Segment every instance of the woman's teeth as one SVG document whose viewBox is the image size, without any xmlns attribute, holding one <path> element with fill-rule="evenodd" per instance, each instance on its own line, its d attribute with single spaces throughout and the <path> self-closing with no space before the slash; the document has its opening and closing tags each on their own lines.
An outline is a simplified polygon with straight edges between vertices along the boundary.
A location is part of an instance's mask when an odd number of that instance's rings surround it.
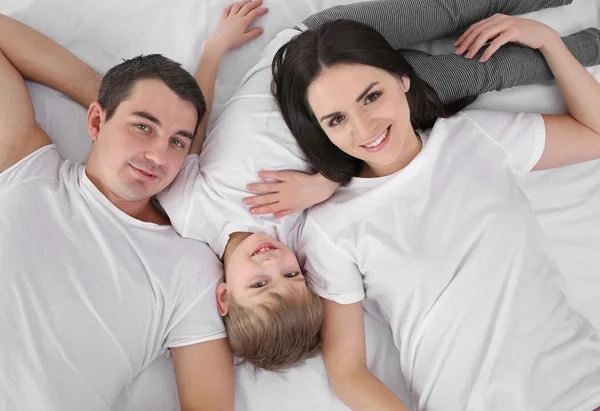
<svg viewBox="0 0 600 411">
<path fill-rule="evenodd" d="M 378 146 L 386 138 L 388 134 L 389 128 L 385 130 L 383 134 L 379 136 L 376 140 L 371 143 L 365 145 L 365 147 L 370 148 L 374 148 Z"/>
</svg>

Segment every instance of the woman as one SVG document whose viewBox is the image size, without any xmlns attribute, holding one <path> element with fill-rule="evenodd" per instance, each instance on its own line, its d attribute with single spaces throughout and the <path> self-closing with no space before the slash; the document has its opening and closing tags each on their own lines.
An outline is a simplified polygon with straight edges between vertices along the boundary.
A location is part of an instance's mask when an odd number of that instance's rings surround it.
<svg viewBox="0 0 600 411">
<path fill-rule="evenodd" d="M 329 201 L 312 209 L 305 224 L 299 248 L 309 283 L 324 300 L 323 355 L 334 392 L 354 410 L 401 410 L 407 408 L 366 369 L 361 300 L 374 300 L 381 315 L 389 321 L 417 410 L 591 410 L 600 407 L 600 344 L 595 329 L 567 304 L 561 286 L 561 277 L 550 255 L 546 240 L 526 198 L 517 184 L 518 176 L 530 171 L 563 166 L 600 157 L 600 122 L 594 109 L 600 105 L 600 85 L 574 58 L 556 32 L 542 23 L 498 14 L 472 26 L 456 41 L 457 54 L 485 62 L 509 41 L 541 52 L 561 89 L 570 114 L 561 116 L 473 111 L 460 112 L 461 105 L 443 104 L 432 87 L 415 75 L 413 68 L 375 30 L 356 22 L 338 21 L 298 36 L 279 51 L 274 62 L 274 92 L 285 120 L 315 170 L 342 185 Z"/>
</svg>

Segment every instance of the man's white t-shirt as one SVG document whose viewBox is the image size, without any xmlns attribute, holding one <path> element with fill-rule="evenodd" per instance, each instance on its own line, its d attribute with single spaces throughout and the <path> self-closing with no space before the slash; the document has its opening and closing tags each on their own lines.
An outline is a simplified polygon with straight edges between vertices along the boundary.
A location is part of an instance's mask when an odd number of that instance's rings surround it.
<svg viewBox="0 0 600 411">
<path fill-rule="evenodd" d="M 402 371 L 411 390 L 416 410 L 507 411 L 564 411 L 573 410 L 590 411 L 600 405 L 600 342 L 593 327 L 569 306 L 562 291 L 562 278 L 552 259 L 547 242 L 527 199 L 519 187 L 517 177 L 530 171 L 540 158 L 545 143 L 545 128 L 541 115 L 472 111 L 438 121 L 432 130 L 422 135 L 423 149 L 408 166 L 393 175 L 373 179 L 353 178 L 347 186 L 340 188 L 328 202 L 314 207 L 308 215 L 299 244 L 300 258 L 307 273 L 308 282 L 319 295 L 342 304 L 358 302 L 365 298 L 374 302 L 381 315 L 389 321 L 400 356 Z"/>
<path fill-rule="evenodd" d="M 206 244 L 180 237 L 171 226 L 161 226 L 136 220 L 122 212 L 106 199 L 86 176 L 84 166 L 61 160 L 54 144 L 36 151 L 0 175 L 0 410 L 70 411 L 108 410 L 123 388 L 147 365 L 171 347 L 179 347 L 225 337 L 225 329 L 216 307 L 215 291 L 222 275 L 221 264 Z"/>
</svg>

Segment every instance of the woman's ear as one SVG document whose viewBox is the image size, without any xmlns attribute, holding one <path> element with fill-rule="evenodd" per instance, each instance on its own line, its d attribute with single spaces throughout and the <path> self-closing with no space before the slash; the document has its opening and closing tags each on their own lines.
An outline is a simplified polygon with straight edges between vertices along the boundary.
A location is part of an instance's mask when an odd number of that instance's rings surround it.
<svg viewBox="0 0 600 411">
<path fill-rule="evenodd" d="M 406 93 L 409 91 L 410 87 L 410 79 L 408 76 L 404 75 L 402 76 L 401 76 L 399 80 L 402 88 L 405 93 Z"/>
<path fill-rule="evenodd" d="M 228 315 L 228 304 L 227 291 L 227 287 L 226 283 L 220 283 L 217 288 L 216 293 L 217 303 L 219 314 L 223 317 Z"/>
</svg>

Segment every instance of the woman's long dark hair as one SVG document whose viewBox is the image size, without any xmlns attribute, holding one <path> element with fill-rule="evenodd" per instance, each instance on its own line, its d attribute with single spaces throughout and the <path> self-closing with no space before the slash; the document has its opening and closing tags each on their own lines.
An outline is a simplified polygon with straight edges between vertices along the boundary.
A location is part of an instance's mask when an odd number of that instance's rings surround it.
<svg viewBox="0 0 600 411">
<path fill-rule="evenodd" d="M 349 20 L 337 20 L 325 24 L 316 30 L 309 30 L 299 35 L 278 50 L 272 64 L 273 79 L 272 90 L 284 119 L 305 155 L 314 168 L 332 181 L 345 184 L 360 172 L 362 161 L 345 153 L 331 142 L 319 124 L 308 103 L 306 91 L 323 69 L 340 64 L 358 64 L 376 67 L 398 76 L 408 76 L 410 83 L 407 99 L 410 110 L 410 120 L 415 130 L 424 130 L 432 127 L 436 120 L 441 117 L 450 117 L 466 107 L 474 98 L 469 98 L 444 105 L 435 90 L 416 75 L 413 69 L 400 52 L 393 49 L 381 34 L 367 25 Z"/>
</svg>

